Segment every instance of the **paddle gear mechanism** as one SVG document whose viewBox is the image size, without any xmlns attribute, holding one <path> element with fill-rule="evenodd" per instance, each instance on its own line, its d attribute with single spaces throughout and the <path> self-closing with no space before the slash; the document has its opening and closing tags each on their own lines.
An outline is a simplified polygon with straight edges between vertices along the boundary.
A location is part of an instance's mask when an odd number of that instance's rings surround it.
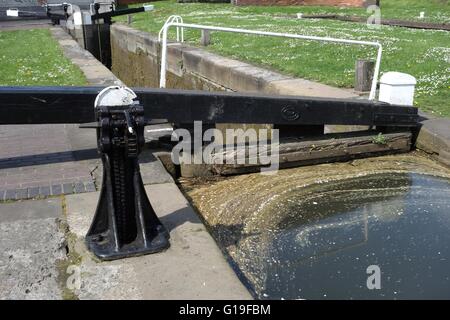
<svg viewBox="0 0 450 320">
<path fill-rule="evenodd" d="M 94 219 L 86 237 L 86 243 L 89 249 L 100 259 L 107 260 L 162 251 L 169 247 L 169 234 L 157 217 L 150 203 L 145 191 L 140 172 L 138 157 L 145 144 L 144 135 L 144 108 L 135 100 L 136 96 L 131 89 L 123 87 L 108 87 L 100 92 L 95 101 L 95 108 L 97 123 L 98 152 L 100 152 L 103 164 L 103 179 L 100 197 Z"/>
</svg>

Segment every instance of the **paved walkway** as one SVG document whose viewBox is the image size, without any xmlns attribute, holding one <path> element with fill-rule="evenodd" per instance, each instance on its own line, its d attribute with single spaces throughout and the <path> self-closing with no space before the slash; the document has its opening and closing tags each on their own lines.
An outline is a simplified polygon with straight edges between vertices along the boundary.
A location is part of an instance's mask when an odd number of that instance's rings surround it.
<svg viewBox="0 0 450 320">
<path fill-rule="evenodd" d="M 96 190 L 92 173 L 98 165 L 98 157 L 95 147 L 95 137 L 91 134 L 84 134 L 76 127 L 72 125 L 16 125 L 14 126 L 0 126 L 0 178 L 0 200 L 8 200 L 34 198 L 40 196 L 56 195 L 95 191 Z M 91 144 L 90 148 L 77 148 L 77 144 L 87 144 L 88 140 Z M 86 137 L 90 139 L 83 141 Z"/>
<path fill-rule="evenodd" d="M 55 195 L 89 192 L 96 191 L 96 179 L 102 174 L 96 172 L 100 164 L 96 148 L 95 130 L 89 129 L 79 129 L 77 125 L 32 125 L 0 126 L 0 178 L 0 200 L 10 200 L 25 199 Z M 65 55 L 73 61 L 84 73 L 90 85 L 100 85 L 104 86 L 122 84 L 115 76 L 89 53 L 84 50 L 66 33 L 60 28 L 50 28 L 54 37 L 60 44 Z M 10 21 L 6 24 L 10 27 L 25 27 L 31 24 Z M 38 21 L 41 25 L 45 25 L 45 21 Z"/>
<path fill-rule="evenodd" d="M 95 130 L 79 129 L 77 125 L 0 126 L 0 191 L 0 196 L 10 201 L 0 203 L 0 299 L 251 299 L 251 295 L 236 276 L 207 230 L 163 166 L 150 149 L 145 150 L 140 158 L 141 171 L 146 190 L 155 211 L 170 232 L 172 246 L 162 253 L 108 262 L 99 262 L 86 249 L 84 237 L 92 220 L 99 196 L 94 185 L 101 185 L 101 163 L 97 155 Z M 105 85 L 117 84 L 119 80 L 89 54 L 83 50 L 61 29 L 53 28 L 52 32 L 69 58 L 80 67 L 92 84 Z M 146 139 L 155 139 L 168 126 L 161 125 L 156 131 L 146 132 Z M 44 199 L 24 200 L 39 195 Z"/>
<path fill-rule="evenodd" d="M 79 256 L 76 266 L 80 269 L 82 276 L 82 287 L 73 289 L 73 294 L 80 299 L 251 299 L 251 295 L 238 279 L 233 271 L 224 258 L 220 250 L 188 202 L 174 183 L 163 183 L 146 186 L 147 194 L 157 214 L 170 233 L 170 248 L 161 253 L 103 263 L 96 263 L 85 249 L 83 238 L 87 231 L 95 211 L 99 194 L 95 193 L 70 195 L 65 197 L 67 220 L 71 234 L 75 235 L 76 242 L 71 245 Z"/>
<path fill-rule="evenodd" d="M 0 299 L 62 299 L 62 291 L 59 279 L 60 273 L 58 267 L 58 261 L 63 261 L 66 257 L 65 237 L 59 224 L 63 211 L 60 197 L 42 200 L 34 200 L 6 203 L 0 204 Z"/>
</svg>

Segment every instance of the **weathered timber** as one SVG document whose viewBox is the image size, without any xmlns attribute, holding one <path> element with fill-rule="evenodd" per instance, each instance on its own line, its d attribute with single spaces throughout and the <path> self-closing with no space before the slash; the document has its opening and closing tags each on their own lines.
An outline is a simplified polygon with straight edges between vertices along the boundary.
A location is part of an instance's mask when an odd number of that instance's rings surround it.
<svg viewBox="0 0 450 320">
<path fill-rule="evenodd" d="M 384 134 L 381 142 L 377 138 L 378 132 L 369 132 L 355 132 L 339 134 L 329 134 L 320 136 L 315 138 L 299 139 L 292 138 L 280 141 L 279 148 L 279 167 L 283 168 L 339 161 L 346 161 L 357 158 L 370 157 L 388 154 L 410 152 L 412 143 L 411 140 L 412 136 L 411 132 L 400 132 Z M 239 149 L 235 148 L 230 151 L 217 152 L 211 156 L 210 165 L 201 165 L 201 168 L 193 168 L 186 170 L 188 168 L 182 168 L 182 173 L 194 172 L 198 177 L 202 172 L 206 175 L 231 175 L 255 172 L 259 172 L 263 165 L 259 164 L 260 154 L 266 154 L 266 148 L 262 149 L 250 151 L 250 148 L 256 148 L 256 146 L 247 146 Z M 234 159 L 238 153 L 244 153 L 246 164 L 226 164 L 226 159 Z M 224 164 L 214 164 L 220 154 L 224 159 Z M 250 159 L 249 154 L 258 156 Z M 267 149 L 270 156 L 270 144 Z M 249 164 L 253 161 L 258 164 Z M 181 165 L 184 166 L 197 166 L 195 165 Z"/>
<path fill-rule="evenodd" d="M 202 46 L 206 46 L 210 45 L 211 41 L 210 35 L 210 31 L 208 30 L 201 30 L 201 37 L 200 42 Z"/>
<path fill-rule="evenodd" d="M 374 69 L 375 65 L 375 62 L 370 60 L 359 59 L 356 61 L 355 72 L 355 90 L 362 92 L 370 91 L 372 83 Z"/>
</svg>

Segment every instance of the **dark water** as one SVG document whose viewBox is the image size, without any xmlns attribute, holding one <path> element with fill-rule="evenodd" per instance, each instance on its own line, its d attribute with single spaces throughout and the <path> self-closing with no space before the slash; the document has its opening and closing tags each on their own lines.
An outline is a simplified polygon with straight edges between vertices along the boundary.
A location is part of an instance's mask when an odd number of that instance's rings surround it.
<svg viewBox="0 0 450 320">
<path fill-rule="evenodd" d="M 258 252 L 264 262 L 252 272 L 264 273 L 258 294 L 261 298 L 349 299 L 363 299 L 450 298 L 450 180 L 426 175 L 398 174 L 379 174 L 312 186 L 299 194 L 291 193 L 281 198 L 277 204 L 273 230 L 262 232 L 257 240 Z M 367 286 L 367 268 L 372 265 L 379 266 L 381 273 L 380 279 L 381 289 L 369 290 Z"/>
</svg>

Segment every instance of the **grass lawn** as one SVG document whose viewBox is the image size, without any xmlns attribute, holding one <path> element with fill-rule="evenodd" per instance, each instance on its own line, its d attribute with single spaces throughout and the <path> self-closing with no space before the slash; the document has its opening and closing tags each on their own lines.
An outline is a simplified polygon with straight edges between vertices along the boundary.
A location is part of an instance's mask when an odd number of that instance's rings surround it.
<svg viewBox="0 0 450 320">
<path fill-rule="evenodd" d="M 450 5 L 449 0 L 381 0 L 381 16 L 385 19 L 399 19 L 412 21 L 445 23 L 450 23 Z M 310 14 L 329 14 L 352 15 L 366 17 L 370 16 L 366 8 L 339 7 L 317 6 L 271 6 L 267 7 L 261 6 L 251 6 L 243 8 L 251 13 L 270 14 L 295 14 L 299 13 Z M 425 12 L 425 16 L 423 19 L 419 18 L 421 11 Z"/>
<path fill-rule="evenodd" d="M 5 31 L 0 31 L 0 86 L 15 86 L 52 85 L 56 86 L 71 85 L 86 85 L 87 82 L 81 70 L 72 64 L 64 55 L 57 42 L 51 37 L 49 29 L 35 29 L 31 30 Z"/>
<path fill-rule="evenodd" d="M 153 2 L 155 10 L 149 13 L 141 13 L 134 16 L 132 26 L 141 30 L 155 33 L 159 32 L 166 18 L 173 14 L 181 15 L 186 23 L 194 23 L 250 29 L 364 40 L 380 42 L 384 48 L 381 72 L 396 71 L 410 73 L 418 79 L 415 104 L 425 111 L 450 117 L 450 33 L 445 31 L 410 29 L 397 27 L 383 26 L 379 29 L 370 29 L 365 24 L 318 19 L 302 19 L 288 18 L 282 14 L 302 12 L 307 13 L 334 13 L 368 15 L 364 9 L 348 8 L 292 6 L 285 7 L 249 6 L 241 7 L 228 4 L 178 3 L 174 0 Z M 341 87 L 352 87 L 354 83 L 354 66 L 357 58 L 376 58 L 376 51 L 372 48 L 364 48 L 357 46 L 329 44 L 318 42 L 227 33 L 212 33 L 213 44 L 206 47 L 213 52 L 283 72 L 291 75 Z M 450 9 L 448 1 L 438 0 L 382 0 L 382 17 L 413 19 L 422 11 L 438 22 L 450 21 Z M 185 40 L 194 45 L 199 45 L 200 32 L 189 28 L 185 33 Z M 125 21 L 126 17 L 117 17 L 118 21 Z M 170 36 L 174 40 L 174 29 Z"/>
</svg>

